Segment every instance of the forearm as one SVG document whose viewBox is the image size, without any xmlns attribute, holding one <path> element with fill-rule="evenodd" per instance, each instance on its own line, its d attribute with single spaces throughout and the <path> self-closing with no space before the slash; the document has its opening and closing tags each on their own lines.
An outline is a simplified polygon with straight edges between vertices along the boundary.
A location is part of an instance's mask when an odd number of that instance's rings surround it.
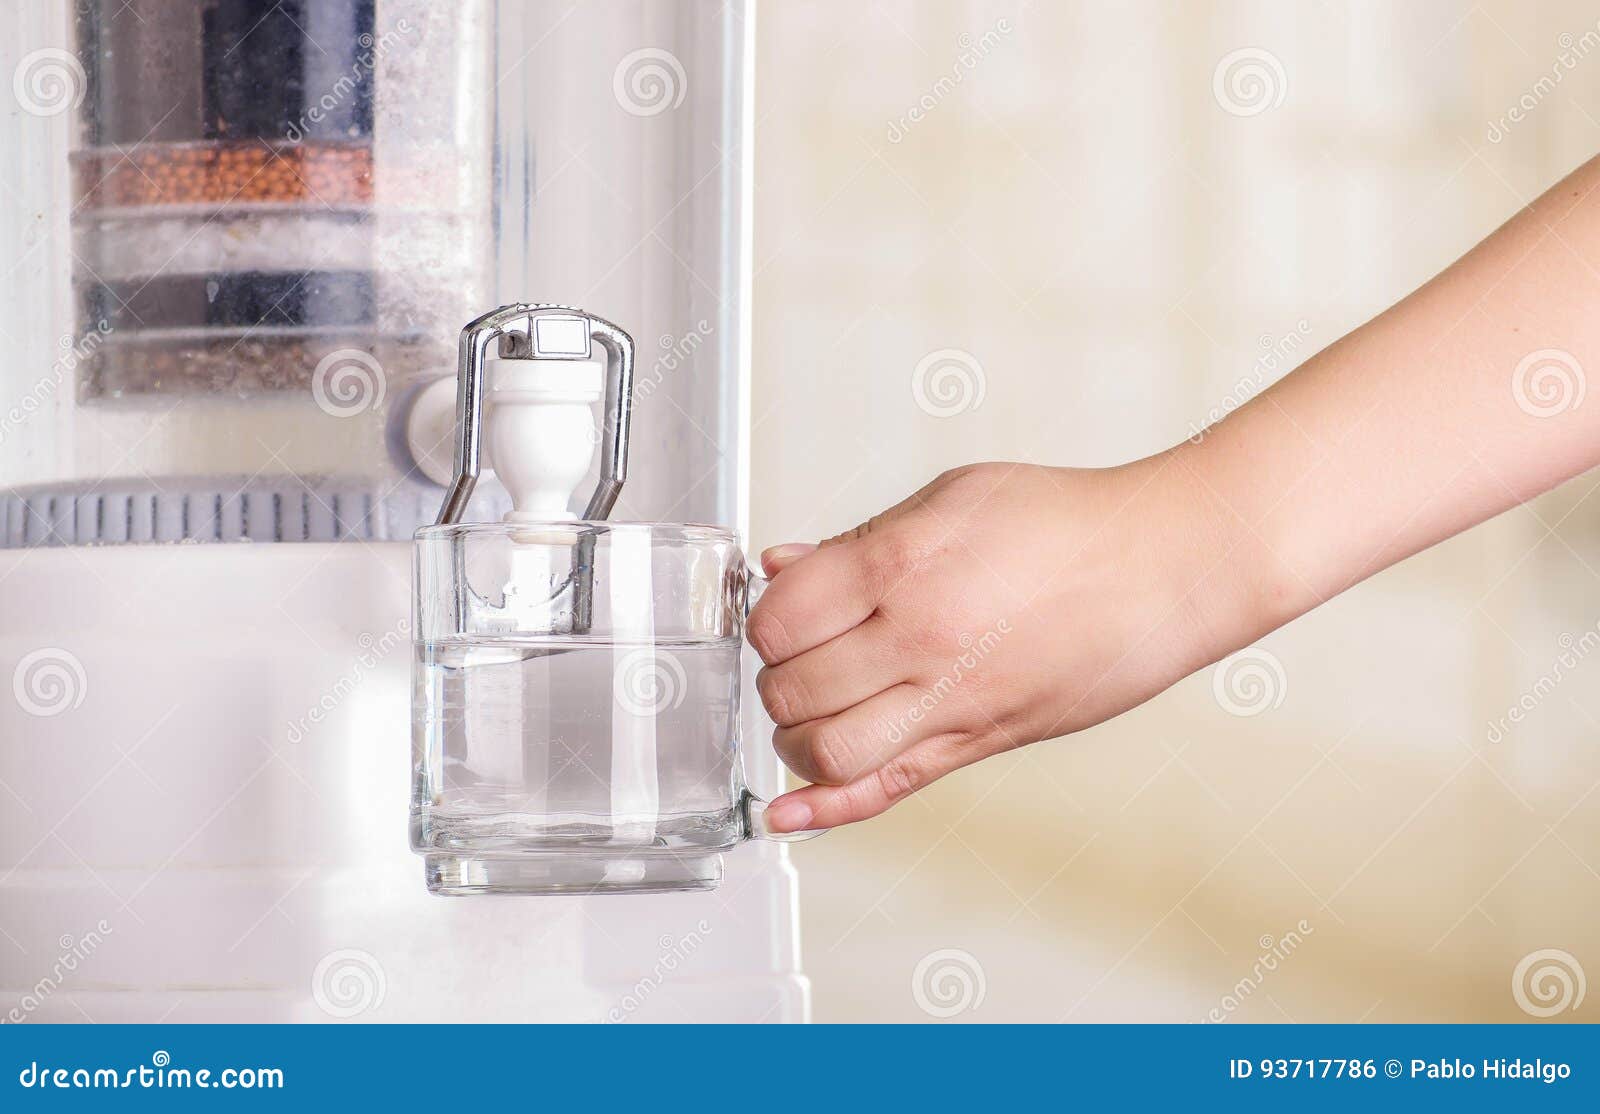
<svg viewBox="0 0 1600 1114">
<path fill-rule="evenodd" d="M 1600 159 L 1578 169 L 1423 288 L 1321 353 L 1200 438 L 1168 453 L 1164 465 L 1186 471 L 1208 515 L 1217 516 L 1231 578 L 1216 578 L 1224 598 L 1213 608 L 1222 641 L 1242 644 L 1394 563 L 1600 463 L 1600 399 L 1581 406 L 1584 370 L 1600 364 Z"/>
</svg>

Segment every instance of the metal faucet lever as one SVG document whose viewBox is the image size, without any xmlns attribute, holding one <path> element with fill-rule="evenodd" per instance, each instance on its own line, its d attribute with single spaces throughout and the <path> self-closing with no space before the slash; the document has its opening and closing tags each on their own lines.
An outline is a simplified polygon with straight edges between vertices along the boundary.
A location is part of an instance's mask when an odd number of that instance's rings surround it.
<svg viewBox="0 0 1600 1114">
<path fill-rule="evenodd" d="M 590 360 L 595 343 L 606 352 L 606 392 L 599 481 L 582 515 L 586 521 L 607 518 L 626 480 L 635 350 L 631 337 L 616 325 L 574 308 L 553 304 L 518 304 L 503 306 L 472 321 L 461 331 L 458 354 L 455 458 L 454 477 L 436 522 L 437 526 L 460 522 L 480 474 L 486 361 L 490 343 L 498 340 L 498 356 L 504 360 Z"/>
</svg>

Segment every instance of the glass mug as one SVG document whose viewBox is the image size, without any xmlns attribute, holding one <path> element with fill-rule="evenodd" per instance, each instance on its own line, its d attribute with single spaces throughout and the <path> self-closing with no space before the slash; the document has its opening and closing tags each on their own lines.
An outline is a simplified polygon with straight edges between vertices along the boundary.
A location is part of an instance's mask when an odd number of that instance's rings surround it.
<svg viewBox="0 0 1600 1114">
<path fill-rule="evenodd" d="M 820 833 L 771 834 L 762 823 L 765 803 L 747 789 L 740 753 L 741 662 L 745 617 L 766 581 L 751 571 L 731 532 L 697 524 L 583 522 L 444 524 L 416 532 L 411 847 L 424 857 L 427 888 L 439 894 L 567 894 L 663 892 L 713 889 L 722 879 L 721 853 L 750 838 L 790 840 Z"/>
</svg>

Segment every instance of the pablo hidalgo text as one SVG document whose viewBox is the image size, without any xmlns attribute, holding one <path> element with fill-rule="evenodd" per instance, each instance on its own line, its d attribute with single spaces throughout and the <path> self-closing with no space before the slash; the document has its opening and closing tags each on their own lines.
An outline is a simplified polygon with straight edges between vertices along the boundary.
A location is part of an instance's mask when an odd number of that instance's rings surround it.
<svg viewBox="0 0 1600 1114">
<path fill-rule="evenodd" d="M 1480 1065 L 1458 1059 L 1446 1060 L 1433 1060 L 1411 1059 L 1410 1064 L 1410 1076 L 1414 1079 L 1469 1079 L 1538 1081 L 1548 1084 L 1569 1078 L 1571 1074 L 1570 1065 L 1564 1062 L 1546 1062 L 1541 1060 L 1502 1059 L 1484 1059 Z"/>
</svg>

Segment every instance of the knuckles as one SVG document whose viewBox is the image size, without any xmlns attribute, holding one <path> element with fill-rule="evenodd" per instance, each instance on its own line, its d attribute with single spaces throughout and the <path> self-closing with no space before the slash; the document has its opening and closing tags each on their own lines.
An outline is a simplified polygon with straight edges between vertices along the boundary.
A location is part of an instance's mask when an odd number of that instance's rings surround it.
<svg viewBox="0 0 1600 1114">
<path fill-rule="evenodd" d="M 817 784 L 836 786 L 848 784 L 860 771 L 853 768 L 857 765 L 847 741 L 837 729 L 828 726 L 824 726 L 811 733 L 806 749 L 809 766 Z"/>
<path fill-rule="evenodd" d="M 938 474 L 932 482 L 928 484 L 926 490 L 930 492 L 937 492 L 949 487 L 959 485 L 970 477 L 979 476 L 991 466 L 984 463 L 972 463 L 948 469 Z"/>
<path fill-rule="evenodd" d="M 756 680 L 757 691 L 770 718 L 780 726 L 793 726 L 806 718 L 799 712 L 803 705 L 798 680 L 775 666 L 760 670 Z"/>
<path fill-rule="evenodd" d="M 884 798 L 892 804 L 913 794 L 927 783 L 928 779 L 924 770 L 916 761 L 905 756 L 899 756 L 882 766 L 876 773 Z"/>
<path fill-rule="evenodd" d="M 774 737 L 774 745 L 785 765 L 799 777 L 813 784 L 835 786 L 847 785 L 859 771 L 847 741 L 835 728 L 824 726 L 810 729 L 781 729 Z"/>
<path fill-rule="evenodd" d="M 772 666 L 784 660 L 789 656 L 789 638 L 781 618 L 769 608 L 758 607 L 751 614 L 747 623 L 747 638 L 765 664 Z"/>
<path fill-rule="evenodd" d="M 939 474 L 926 490 L 931 494 L 943 492 L 952 489 L 970 489 L 975 494 L 986 494 L 1009 475 L 1017 470 L 1018 465 L 1001 461 L 987 461 L 971 463 L 952 468 Z"/>
</svg>

